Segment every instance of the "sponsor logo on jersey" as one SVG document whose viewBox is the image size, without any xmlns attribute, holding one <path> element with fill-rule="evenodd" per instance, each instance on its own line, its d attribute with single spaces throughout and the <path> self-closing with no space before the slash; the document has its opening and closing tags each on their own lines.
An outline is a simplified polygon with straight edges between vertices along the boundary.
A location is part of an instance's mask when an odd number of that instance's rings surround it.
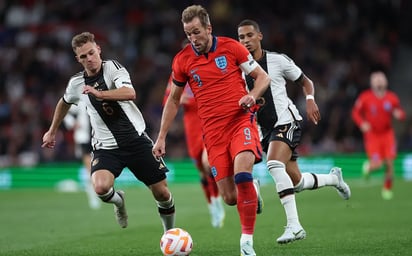
<svg viewBox="0 0 412 256">
<path fill-rule="evenodd" d="M 96 166 L 99 162 L 99 159 L 97 158 L 95 159 L 93 159 L 92 164 L 92 166 Z"/>
<path fill-rule="evenodd" d="M 161 162 L 160 161 L 159 168 L 160 169 L 164 169 L 165 167 L 165 165 Z"/>
</svg>

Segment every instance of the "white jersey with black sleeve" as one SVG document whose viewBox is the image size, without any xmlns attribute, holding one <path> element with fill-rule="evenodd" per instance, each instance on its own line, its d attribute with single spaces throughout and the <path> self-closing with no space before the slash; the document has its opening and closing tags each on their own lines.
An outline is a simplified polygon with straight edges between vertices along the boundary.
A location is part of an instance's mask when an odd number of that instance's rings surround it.
<svg viewBox="0 0 412 256">
<path fill-rule="evenodd" d="M 132 100 L 118 101 L 101 100 L 91 95 L 86 95 L 82 93 L 83 87 L 86 85 L 94 86 L 97 90 L 111 90 L 125 86 L 133 88 L 129 73 L 123 66 L 116 61 L 112 60 L 107 60 L 102 62 L 102 67 L 100 71 L 97 75 L 90 77 L 85 75 L 85 72 L 81 72 L 75 75 L 69 80 L 63 99 L 67 104 L 78 104 L 79 100 L 85 103 L 90 119 L 92 130 L 92 145 L 94 150 L 103 149 L 113 149 L 126 147 L 144 132 L 146 127 L 144 119 L 140 111 Z"/>
<path fill-rule="evenodd" d="M 299 79 L 303 74 L 301 69 L 288 57 L 286 55 L 273 52 L 264 51 L 261 59 L 257 61 L 268 74 L 270 76 L 271 82 L 270 86 L 264 94 L 265 103 L 258 111 L 257 115 L 258 125 L 266 130 L 270 130 L 277 126 L 291 123 L 296 120 L 298 121 L 303 120 L 297 108 L 287 94 L 286 85 L 286 80 L 295 81 Z M 253 78 L 249 76 L 246 76 L 247 87 L 250 91 L 253 87 Z"/>
</svg>

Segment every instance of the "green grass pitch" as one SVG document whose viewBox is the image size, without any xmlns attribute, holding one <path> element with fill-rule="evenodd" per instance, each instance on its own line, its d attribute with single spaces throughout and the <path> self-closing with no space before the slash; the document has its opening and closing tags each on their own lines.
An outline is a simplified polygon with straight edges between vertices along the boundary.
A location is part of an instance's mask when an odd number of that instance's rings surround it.
<svg viewBox="0 0 412 256">
<path fill-rule="evenodd" d="M 66 193 L 58 192 L 52 189 L 17 189 L 0 192 L 0 255 L 101 255 L 161 255 L 159 245 L 162 229 L 155 204 L 148 190 L 143 187 L 126 187 L 125 192 L 130 225 L 125 229 L 120 229 L 115 220 L 112 205 L 103 205 L 100 210 L 92 210 L 88 208 L 86 196 L 83 192 Z M 342 200 L 333 188 L 326 187 L 316 191 L 307 191 L 297 194 L 297 202 L 301 222 L 307 232 L 307 239 L 286 245 L 277 245 L 275 239 L 282 234 L 285 223 L 285 214 L 275 193 L 274 184 L 262 185 L 262 193 L 265 203 L 264 211 L 257 219 L 254 239 L 255 249 L 258 256 L 284 255 L 412 255 L 412 183 L 401 180 L 394 181 L 394 198 L 389 201 L 383 201 L 380 195 L 381 179 L 365 181 L 353 179 L 348 181 L 352 191 L 352 198 L 347 201 Z M 171 184 L 170 187 L 176 199 L 176 226 L 184 228 L 190 232 L 194 241 L 192 256 L 223 255 L 221 256 L 239 255 L 239 242 L 240 230 L 236 207 L 226 206 L 225 226 L 221 229 L 211 228 L 207 207 L 199 184 Z"/>
</svg>

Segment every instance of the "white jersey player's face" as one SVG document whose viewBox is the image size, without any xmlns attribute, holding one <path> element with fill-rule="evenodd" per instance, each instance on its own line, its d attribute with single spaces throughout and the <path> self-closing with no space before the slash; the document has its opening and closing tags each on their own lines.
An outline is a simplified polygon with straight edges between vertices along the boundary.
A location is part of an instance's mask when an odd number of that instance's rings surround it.
<svg viewBox="0 0 412 256">
<path fill-rule="evenodd" d="M 82 63 L 82 65 L 87 73 L 88 76 L 92 76 L 97 74 L 100 70 L 102 62 L 101 55 L 100 57 L 101 50 L 99 46 L 95 43 L 93 42 L 87 42 L 81 46 L 76 48 L 76 58 L 81 65 Z"/>
<path fill-rule="evenodd" d="M 247 48 L 251 54 L 255 57 L 255 52 L 261 52 L 261 41 L 263 37 L 261 32 L 257 31 L 256 30 L 252 25 L 244 25 L 246 26 L 242 26 L 238 27 L 238 36 L 239 42 Z"/>
</svg>

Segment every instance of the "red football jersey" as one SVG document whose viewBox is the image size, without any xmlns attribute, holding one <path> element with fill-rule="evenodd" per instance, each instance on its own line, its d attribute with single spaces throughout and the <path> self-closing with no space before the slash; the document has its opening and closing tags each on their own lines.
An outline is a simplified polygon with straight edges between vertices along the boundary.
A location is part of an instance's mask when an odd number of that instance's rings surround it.
<svg viewBox="0 0 412 256">
<path fill-rule="evenodd" d="M 229 128 L 238 119 L 248 118 L 251 115 L 241 108 L 238 103 L 241 97 L 247 94 L 244 80 L 242 77 L 242 71 L 239 67 L 240 64 L 253 60 L 247 49 L 237 41 L 233 39 L 225 37 L 213 37 L 213 45 L 210 51 L 206 54 L 198 54 L 194 48 L 189 44 L 176 55 L 173 61 L 172 69 L 173 73 L 173 80 L 177 85 L 182 86 L 188 83 L 196 99 L 198 108 L 198 113 L 201 119 L 206 141 L 207 144 L 209 140 L 216 141 L 220 140 L 221 131 Z"/>
<path fill-rule="evenodd" d="M 369 89 L 361 93 L 356 102 L 352 111 L 352 117 L 355 123 L 360 126 L 363 121 L 367 121 L 371 126 L 371 132 L 375 133 L 379 133 L 387 131 L 392 129 L 392 124 L 393 112 L 396 108 L 403 112 L 402 116 L 406 116 L 404 110 L 401 108 L 399 99 L 396 94 L 388 90 L 385 95 L 381 98 L 376 96 L 371 89 Z"/>
</svg>

